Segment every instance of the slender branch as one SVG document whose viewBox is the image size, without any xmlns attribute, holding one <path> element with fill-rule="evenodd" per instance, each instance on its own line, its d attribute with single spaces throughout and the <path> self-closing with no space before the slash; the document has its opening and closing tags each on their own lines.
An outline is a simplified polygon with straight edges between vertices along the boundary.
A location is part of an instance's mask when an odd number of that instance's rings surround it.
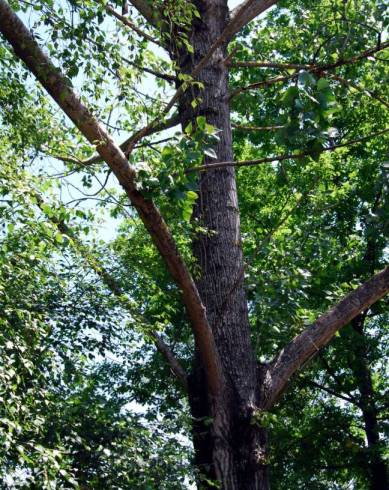
<svg viewBox="0 0 389 490">
<path fill-rule="evenodd" d="M 344 78 L 334 74 L 329 74 L 330 78 L 331 78 L 338 81 L 343 84 L 343 85 L 348 86 L 376 100 L 386 107 L 387 108 L 389 108 L 389 102 L 384 99 L 378 95 L 374 92 L 361 86 L 350 80 L 348 80 Z"/>
<path fill-rule="evenodd" d="M 370 56 L 375 53 L 383 50 L 389 46 L 389 41 L 364 51 L 348 59 L 341 59 L 334 63 L 314 65 L 310 67 L 303 67 L 308 71 L 314 73 L 318 73 L 354 63 L 360 60 Z M 235 89 L 230 95 L 230 99 L 243 92 L 278 83 L 294 79 L 298 77 L 299 73 L 297 72 L 287 76 L 281 76 L 258 82 L 242 87 Z"/>
<path fill-rule="evenodd" d="M 96 148 L 100 156 L 108 165 L 125 191 L 130 201 L 137 211 L 165 263 L 173 279 L 181 291 L 184 303 L 190 319 L 197 346 L 205 368 L 210 394 L 214 397 L 219 397 L 224 385 L 220 361 L 212 331 L 208 322 L 205 309 L 194 281 L 176 245 L 174 238 L 159 211 L 151 200 L 145 198 L 137 189 L 135 168 L 131 167 L 124 153 L 71 88 L 69 80 L 51 62 L 37 43 L 29 30 L 11 9 L 5 0 L 0 0 L 0 31 L 13 48 L 17 57 L 22 60 L 56 102 L 83 134 Z"/>
<path fill-rule="evenodd" d="M 231 15 L 231 20 L 230 22 L 231 26 L 230 31 L 231 29 L 231 37 L 236 33 L 243 27 L 259 15 L 264 12 L 277 3 L 277 0 L 246 0 L 232 10 Z"/>
<path fill-rule="evenodd" d="M 332 338 L 339 329 L 346 325 L 362 311 L 386 295 L 389 291 L 389 266 L 350 293 L 329 311 L 321 316 L 316 322 L 305 330 L 282 349 L 267 367 L 264 376 L 264 384 L 263 401 L 264 409 L 269 409 L 277 400 L 286 387 L 291 377 L 319 352 Z"/>
<path fill-rule="evenodd" d="M 73 247 L 76 251 L 88 264 L 107 287 L 113 295 L 117 297 L 121 305 L 138 321 L 146 327 L 157 348 L 165 358 L 171 368 L 173 373 L 187 392 L 187 376 L 184 369 L 169 347 L 143 316 L 137 310 L 128 298 L 118 282 L 116 280 L 96 257 L 94 253 L 83 243 L 69 226 L 62 220 L 60 220 L 54 216 L 48 216 L 48 218 L 57 228 L 62 233 L 70 238 Z M 44 212 L 46 204 L 41 194 L 30 188 L 30 193 L 40 210 Z"/>
<path fill-rule="evenodd" d="M 137 69 L 146 73 L 148 73 L 156 77 L 164 80 L 170 83 L 173 83 L 177 82 L 178 78 L 174 75 L 167 73 L 160 72 L 148 67 L 140 66 L 139 64 L 132 61 L 122 56 L 121 59 L 131 66 L 135 67 Z"/>
<path fill-rule="evenodd" d="M 229 167 L 237 167 L 252 166 L 260 164 L 286 160 L 291 159 L 300 159 L 317 153 L 316 152 L 307 150 L 296 154 L 286 154 L 273 157 L 266 157 L 259 159 L 236 161 L 230 161 L 218 162 L 213 164 L 201 165 L 186 169 L 186 173 L 190 173 L 196 171 L 201 172 Z M 322 152 L 332 151 L 338 148 L 344 147 L 356 144 L 386 133 L 389 132 L 389 128 L 385 128 L 384 130 L 378 131 L 369 135 L 335 145 L 332 145 L 322 149 Z"/>
<path fill-rule="evenodd" d="M 153 147 L 159 144 L 161 144 L 172 140 L 175 137 L 167 137 L 159 140 L 153 141 L 148 142 L 146 141 L 137 145 L 134 147 L 135 149 L 145 147 Z"/>
<path fill-rule="evenodd" d="M 170 118 L 157 124 L 152 127 L 149 127 L 148 131 L 144 133 L 143 137 L 150 136 L 154 134 L 173 127 L 177 125 L 181 122 L 182 115 L 176 114 Z M 74 157 L 71 157 L 53 154 L 52 157 L 62 161 L 66 163 L 70 163 L 78 165 L 81 167 L 95 164 L 103 162 L 103 158 L 98 154 L 86 160 L 80 160 Z M 137 131 L 119 145 L 119 147 L 123 152 L 128 157 L 132 150 L 141 146 L 137 142 L 140 138 L 138 139 L 139 131 Z"/>
<path fill-rule="evenodd" d="M 140 36 L 149 41 L 161 47 L 165 47 L 164 46 L 158 39 L 156 39 L 141 29 L 132 22 L 126 17 L 122 15 L 115 11 L 113 7 L 107 4 L 106 9 L 109 13 L 110 13 L 117 19 L 135 32 Z"/>
<path fill-rule="evenodd" d="M 235 129 L 247 131 L 254 131 L 252 132 L 259 131 L 272 131 L 280 129 L 281 129 L 285 126 L 280 125 L 268 126 L 255 126 L 241 125 L 232 123 L 232 127 Z"/>
<path fill-rule="evenodd" d="M 236 89 L 231 92 L 229 98 L 230 100 L 235 97 L 241 93 L 252 90 L 260 88 L 287 81 L 292 80 L 298 77 L 299 73 L 293 73 L 295 74 L 285 76 L 281 76 L 275 77 L 248 85 L 244 87 L 240 87 Z"/>
<path fill-rule="evenodd" d="M 337 392 L 312 380 L 304 380 L 305 383 L 311 386 L 319 389 L 326 392 L 327 393 L 338 398 L 360 407 L 360 406 L 355 400 L 350 398 L 347 396 Z"/>
<path fill-rule="evenodd" d="M 156 332 L 153 331 L 149 333 L 153 338 L 156 346 L 159 352 L 164 356 L 170 367 L 173 373 L 179 381 L 186 392 L 188 392 L 188 377 L 186 372 L 179 361 L 174 355 L 170 348 Z"/>
<path fill-rule="evenodd" d="M 358 405 L 358 401 L 356 397 L 349 391 L 345 389 L 344 384 L 342 380 L 331 366 L 325 357 L 324 353 L 320 352 L 318 355 L 321 363 L 324 367 L 324 368 L 327 372 L 332 378 L 338 386 L 341 391 L 346 392 L 349 398 L 353 401 L 355 405 Z"/>
<path fill-rule="evenodd" d="M 368 49 L 358 54 L 357 54 L 350 58 L 344 59 L 340 59 L 336 62 L 322 65 L 318 65 L 318 70 L 326 70 L 335 68 L 346 65 L 353 64 L 358 61 L 362 59 L 366 58 L 377 52 L 379 52 L 389 47 L 389 41 L 385 41 L 387 42 L 377 44 L 376 46 Z"/>
<path fill-rule="evenodd" d="M 265 62 L 249 61 L 231 61 L 228 59 L 226 59 L 225 62 L 226 65 L 233 68 L 239 68 L 243 67 L 248 68 L 264 68 L 285 69 L 313 69 L 318 65 L 308 64 L 286 63 Z"/>
<path fill-rule="evenodd" d="M 327 71 L 330 69 L 325 67 L 325 65 L 301 65 L 290 63 L 271 63 L 263 62 L 247 61 L 245 62 L 229 63 L 229 66 L 236 67 L 259 67 L 270 68 L 291 69 L 289 68 L 304 69 L 312 72 L 319 71 Z M 388 102 L 371 90 L 364 88 L 352 81 L 330 73 L 331 74 L 326 74 L 331 78 L 360 92 L 363 93 L 376 100 L 385 106 L 389 108 L 389 102 Z M 262 82 L 255 84 L 251 84 L 251 88 L 259 88 L 261 86 L 271 85 L 275 83 L 284 82 L 298 76 L 298 72 L 291 75 L 271 78 Z M 236 91 L 231 94 L 231 97 L 236 96 Z M 256 87 L 252 86 L 256 85 Z"/>
</svg>

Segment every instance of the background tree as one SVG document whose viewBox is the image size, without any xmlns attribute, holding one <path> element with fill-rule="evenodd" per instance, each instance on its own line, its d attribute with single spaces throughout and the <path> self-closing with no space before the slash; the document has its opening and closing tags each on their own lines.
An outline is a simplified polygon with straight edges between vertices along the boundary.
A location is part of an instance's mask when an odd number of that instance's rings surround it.
<svg viewBox="0 0 389 490">
<path fill-rule="evenodd" d="M 112 248 L 113 259 L 99 247 L 82 244 L 78 221 L 85 220 L 84 212 L 72 213 L 60 203 L 53 207 L 45 202 L 46 186 L 29 189 L 32 201 L 49 222 L 56 241 L 72 248 L 101 280 L 146 339 L 153 340 L 189 397 L 197 479 L 203 487 L 242 488 L 268 488 L 267 428 L 272 424 L 279 444 L 283 443 L 282 430 L 272 409 L 294 374 L 324 347 L 340 328 L 351 322 L 356 341 L 343 338 L 319 358 L 302 391 L 295 393 L 294 404 L 312 399 L 306 386 L 337 396 L 361 409 L 368 446 L 365 467 L 346 471 L 364 451 L 361 434 L 351 430 L 350 449 L 359 446 L 334 476 L 341 482 L 353 479 L 380 489 L 388 487 L 380 439 L 381 386 L 379 348 L 371 349 L 383 323 L 382 306 L 372 307 L 388 290 L 388 270 L 378 274 L 346 296 L 350 290 L 382 267 L 385 242 L 384 166 L 387 104 L 380 85 L 384 72 L 383 11 L 380 2 L 338 4 L 301 2 L 277 6 L 253 26 L 247 24 L 276 2 L 245 1 L 229 14 L 226 1 L 159 3 L 131 2 L 140 16 L 124 18 L 114 6 L 96 2 L 71 2 L 68 6 L 37 2 L 32 20 L 35 39 L 4 1 L 0 0 L 0 30 L 15 52 L 92 145 L 88 145 L 59 117 L 32 81 L 20 82 L 25 75 L 5 47 L 3 62 L 7 91 L 3 124 L 24 127 L 16 132 L 19 152 L 12 168 L 18 177 L 17 162 L 30 156 L 50 155 L 64 162 L 63 175 L 80 173 L 87 189 L 95 179 L 101 186 L 89 196 L 110 207 L 114 216 L 125 217 Z M 305 433 L 322 410 L 311 403 L 303 426 L 295 432 L 292 447 L 308 447 Z M 140 99 L 137 77 L 142 70 L 160 80 L 161 91 Z M 356 351 L 350 356 L 351 386 L 344 386 L 344 351 L 349 340 Z M 300 481 L 306 470 L 297 460 L 287 470 L 286 485 Z M 357 415 L 333 403 L 331 414 L 341 411 L 348 433 Z M 171 388 L 161 375 L 146 391 L 168 394 Z M 130 134 L 120 148 L 113 142 L 106 128 Z M 183 132 L 173 136 L 170 131 L 154 143 L 150 136 L 181 123 Z M 24 113 L 22 103 L 32 97 L 42 102 L 35 113 Z M 331 449 L 322 457 L 316 451 L 318 470 L 330 469 Z M 62 72 L 44 55 L 36 41 L 49 34 L 48 53 Z M 277 409 L 284 420 L 293 419 L 287 397 Z M 311 485 L 328 485 L 329 475 L 315 472 Z M 241 214 L 238 209 L 235 167 L 252 166 L 239 172 Z M 89 101 L 89 110 L 74 93 L 77 84 Z M 113 172 L 123 189 L 106 187 Z M 164 92 L 167 82 L 176 86 L 167 103 Z M 343 300 L 315 322 L 314 318 L 343 296 Z M 169 54 L 157 59 L 150 43 Z M 335 390 L 327 381 L 331 377 L 342 385 Z M 79 483 L 95 484 L 90 473 Z M 43 167 L 34 162 L 29 165 L 36 174 Z M 280 70 L 282 75 L 266 76 L 269 70 Z M 276 479 L 282 459 L 274 462 Z M 28 128 L 39 122 L 42 132 Z M 110 37 L 114 20 L 119 26 Z M 94 406 L 93 392 L 86 402 Z M 159 253 L 149 244 L 150 235 Z M 174 355 L 166 340 L 174 344 Z M 164 401 L 156 401 L 166 411 Z"/>
</svg>

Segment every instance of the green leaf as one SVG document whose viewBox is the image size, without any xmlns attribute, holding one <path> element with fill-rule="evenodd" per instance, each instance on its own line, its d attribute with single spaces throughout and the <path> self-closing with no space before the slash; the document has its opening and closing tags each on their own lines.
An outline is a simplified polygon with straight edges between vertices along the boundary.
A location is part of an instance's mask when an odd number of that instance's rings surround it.
<svg viewBox="0 0 389 490">
<path fill-rule="evenodd" d="M 324 78 L 320 78 L 317 83 L 317 88 L 319 91 L 326 90 L 330 88 L 330 84 L 328 80 Z"/>
<path fill-rule="evenodd" d="M 184 130 L 187 135 L 191 135 L 193 131 L 193 125 L 191 121 L 187 124 L 187 125 Z"/>
<path fill-rule="evenodd" d="M 62 234 L 63 233 L 56 233 L 55 237 L 55 241 L 60 244 L 64 242 L 64 238 Z"/>
<path fill-rule="evenodd" d="M 200 130 L 204 131 L 206 129 L 207 123 L 206 118 L 203 116 L 198 116 L 197 118 L 196 116 L 196 120 L 197 126 L 198 126 Z"/>
</svg>

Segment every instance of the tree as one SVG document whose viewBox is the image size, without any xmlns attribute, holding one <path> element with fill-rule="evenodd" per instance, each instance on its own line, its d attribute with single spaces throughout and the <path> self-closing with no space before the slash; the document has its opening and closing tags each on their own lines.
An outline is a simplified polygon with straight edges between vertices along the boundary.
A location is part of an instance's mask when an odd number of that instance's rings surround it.
<svg viewBox="0 0 389 490">
<path fill-rule="evenodd" d="M 324 159 L 327 151 L 364 143 L 368 148 L 373 137 L 380 150 L 374 153 L 375 166 L 383 154 L 385 129 L 362 123 L 359 128 L 375 128 L 367 134 L 343 140 L 353 116 L 333 118 L 339 111 L 331 87 L 332 79 L 388 107 L 383 96 L 358 84 L 360 75 L 350 80 L 333 72 L 340 67 L 351 67 L 383 50 L 388 45 L 379 39 L 371 48 L 353 51 L 364 39 L 359 30 L 362 20 L 354 7 L 336 6 L 341 18 L 329 27 L 334 59 L 318 62 L 322 45 L 317 48 L 313 61 L 282 62 L 244 60 L 251 39 L 254 56 L 259 43 L 255 30 L 250 30 L 242 42 L 233 40 L 254 19 L 272 7 L 277 2 L 246 0 L 229 13 L 226 1 L 164 2 L 151 3 L 141 0 L 130 2 L 147 24 L 144 29 L 106 3 L 71 2 L 72 11 L 79 14 L 79 24 L 68 25 L 44 2 L 36 4 L 47 26 L 56 27 L 49 50 L 61 63 L 66 75 L 52 63 L 39 44 L 39 30 L 33 35 L 4 0 L 0 0 L 0 30 L 15 52 L 97 152 L 88 159 L 60 156 L 75 168 L 84 170 L 103 160 L 117 179 L 152 240 L 168 272 L 158 280 L 172 295 L 183 305 L 194 336 L 195 346 L 189 375 L 160 334 L 151 326 L 147 331 L 187 392 L 193 421 L 192 432 L 199 483 L 206 489 L 218 484 L 222 488 L 265 489 L 269 487 L 266 427 L 270 412 L 294 376 L 327 345 L 341 328 L 353 321 L 355 331 L 361 331 L 361 320 L 371 306 L 382 298 L 389 290 L 389 268 L 384 269 L 350 292 L 309 326 L 284 339 L 285 343 L 263 360 L 257 358 L 248 311 L 252 303 L 244 287 L 245 267 L 242 248 L 235 168 L 278 162 L 277 177 L 287 179 L 283 162 L 307 168 L 311 160 Z M 176 83 L 176 91 L 167 103 L 146 109 L 152 121 L 136 131 L 119 147 L 98 120 L 101 95 L 98 88 L 103 81 L 101 69 L 109 68 L 126 89 L 126 76 L 120 51 L 111 46 L 112 59 L 107 60 L 104 34 L 95 26 L 111 15 L 142 39 L 138 44 L 139 56 L 127 61 L 135 68 L 147 57 L 144 53 L 146 40 L 164 48 L 175 74 L 161 72 L 167 62 L 162 60 L 157 67 L 145 66 L 144 70 L 163 80 Z M 77 83 L 78 65 L 69 47 L 62 49 L 57 41 L 59 26 L 70 40 L 76 56 L 83 56 L 86 76 L 94 72 L 82 47 L 71 42 L 85 39 L 97 48 L 100 73 L 93 74 L 94 112 L 76 95 L 71 79 Z M 287 83 L 286 88 L 268 99 L 260 94 L 261 119 L 279 118 L 279 123 L 260 126 L 237 124 L 236 151 L 243 159 L 234 161 L 231 110 L 243 117 L 253 109 L 252 100 L 242 107 L 248 93 L 266 86 L 273 90 L 278 83 Z M 142 144 L 153 146 L 144 138 L 178 124 L 183 126 L 183 138 L 165 145 L 154 168 L 141 163 Z M 126 303 L 121 283 L 80 242 L 77 247 L 109 289 Z M 33 198 L 62 234 L 78 243 L 77 235 L 71 228 L 66 217 L 50 212 L 37 193 Z M 265 131 L 260 152 L 242 141 L 241 131 Z M 289 22 L 281 6 L 260 32 L 266 34 L 272 23 L 282 31 Z M 289 7 L 290 17 L 298 24 L 312 5 L 304 2 Z M 291 70 L 280 76 L 266 79 L 256 70 L 261 67 Z M 312 302 L 319 311 L 324 302 L 318 288 L 311 288 Z M 133 100 L 127 101 L 125 93 L 120 93 L 135 119 L 143 120 Z M 238 68 L 249 69 L 247 76 L 231 75 L 232 90 L 229 86 L 229 72 Z M 371 488 L 387 488 L 382 461 L 376 461 L 384 478 Z M 367 389 L 365 372 L 362 361 L 356 376 Z M 66 152 L 66 144 L 53 141 L 53 151 Z M 297 205 L 309 196 L 310 188 L 297 197 Z M 338 33 L 339 27 L 351 24 L 346 36 Z M 272 42 L 270 35 L 263 49 L 271 54 Z M 154 201 L 172 222 L 170 229 Z M 139 285 L 135 280 L 129 293 L 136 296 Z M 377 37 L 375 27 L 367 30 L 369 39 Z M 266 177 L 271 181 L 276 175 L 272 166 Z M 159 262 L 150 251 L 150 267 Z M 248 181 L 246 192 L 251 193 L 256 186 Z M 342 283 L 336 267 L 331 276 Z M 381 6 L 378 1 L 373 10 L 379 15 Z M 78 155 L 89 152 L 83 144 Z M 283 46 L 276 46 L 279 54 L 283 55 Z M 383 119 L 382 112 L 378 112 L 377 123 Z M 177 222 L 177 210 L 181 212 L 182 220 Z M 308 184 L 314 187 L 316 183 L 313 177 Z M 184 322 L 180 314 L 176 326 Z M 364 412 L 372 413 L 371 403 Z M 147 314 L 140 320 L 148 324 Z M 158 195 L 159 187 L 167 195 Z M 126 304 L 135 316 L 134 307 Z M 269 349 L 264 340 L 264 352 Z M 336 130 L 329 131 L 333 122 Z M 326 39 L 328 32 L 320 33 Z"/>
</svg>

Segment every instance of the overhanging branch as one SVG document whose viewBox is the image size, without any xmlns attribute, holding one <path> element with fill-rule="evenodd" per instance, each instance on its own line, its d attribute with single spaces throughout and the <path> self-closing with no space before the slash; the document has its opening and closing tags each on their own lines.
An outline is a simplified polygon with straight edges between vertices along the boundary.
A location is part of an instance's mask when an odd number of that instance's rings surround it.
<svg viewBox="0 0 389 490">
<path fill-rule="evenodd" d="M 345 59 L 339 59 L 337 62 L 325 64 L 309 65 L 304 66 L 304 69 L 312 73 L 319 73 L 347 65 L 353 64 L 360 60 L 368 57 L 375 53 L 383 50 L 389 47 L 389 40 L 388 42 L 382 43 L 374 47 L 364 51 L 352 57 Z M 300 72 L 296 72 L 290 75 L 275 77 L 235 89 L 230 95 L 230 99 L 243 92 L 283 82 L 297 78 Z M 259 66 L 263 65 L 263 63 L 250 62 L 250 67 Z"/>
<path fill-rule="evenodd" d="M 229 161 L 219 162 L 212 164 L 203 165 L 187 168 L 186 173 L 196 172 L 202 172 L 229 167 L 240 167 L 255 166 L 261 164 L 292 159 L 292 160 L 301 159 L 316 154 L 318 151 L 311 151 L 307 150 L 299 153 L 279 155 L 274 157 L 266 157 L 257 159 L 238 161 Z M 336 145 L 332 145 L 322 149 L 321 152 L 333 151 L 339 148 L 353 145 L 373 138 L 389 132 L 389 128 L 384 129 L 376 132 L 369 135 L 358 138 L 342 143 Z"/>
<path fill-rule="evenodd" d="M 310 326 L 283 348 L 269 365 L 264 376 L 264 394 L 263 409 L 270 409 L 285 389 L 292 376 L 320 351 L 332 338 L 339 329 L 346 325 L 361 312 L 386 295 L 389 291 L 389 267 L 386 268 L 353 291 Z"/>
<path fill-rule="evenodd" d="M 12 10 L 5 0 L 0 0 L 0 31 L 13 48 L 17 57 L 22 60 L 56 102 L 91 144 L 95 145 L 98 153 L 112 170 L 143 222 L 173 279 L 181 291 L 184 303 L 190 319 L 197 346 L 204 365 L 210 394 L 215 397 L 219 396 L 224 384 L 219 357 L 212 332 L 206 316 L 206 312 L 193 279 L 176 245 L 174 238 L 159 211 L 151 200 L 144 198 L 137 188 L 136 181 L 136 170 L 132 168 L 123 152 L 72 89 L 71 83 L 49 59 L 44 53 L 28 29 Z M 137 140 L 141 140 L 142 133 Z"/>
</svg>

